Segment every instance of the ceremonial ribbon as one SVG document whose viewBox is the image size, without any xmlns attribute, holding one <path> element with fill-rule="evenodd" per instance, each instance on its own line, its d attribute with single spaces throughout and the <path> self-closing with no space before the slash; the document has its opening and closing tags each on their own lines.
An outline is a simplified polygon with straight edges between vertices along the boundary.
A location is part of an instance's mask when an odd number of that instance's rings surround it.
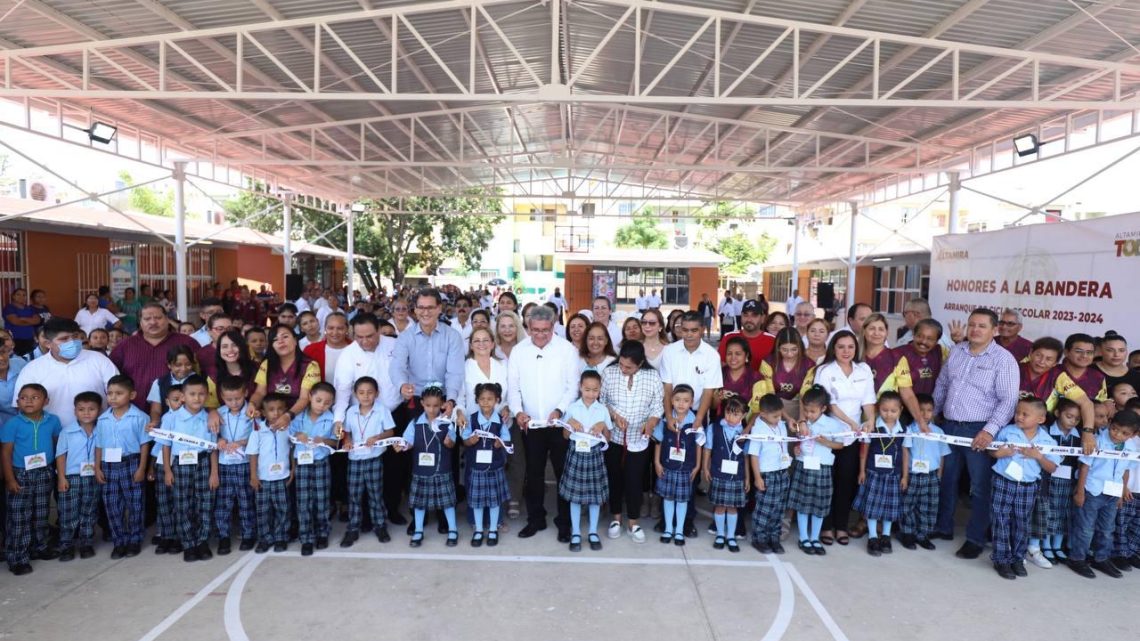
<svg viewBox="0 0 1140 641">
<path fill-rule="evenodd" d="M 216 443 L 187 434 L 179 432 L 175 432 L 158 429 L 154 429 L 149 434 L 154 438 L 169 441 L 173 443 L 179 443 L 194 446 L 202 449 L 209 450 L 217 449 Z"/>
<path fill-rule="evenodd" d="M 481 438 L 490 438 L 500 443 L 508 454 L 513 454 L 514 449 L 512 445 L 504 441 L 498 436 L 486 430 L 477 429 L 472 432 L 472 436 L 477 436 Z"/>
</svg>

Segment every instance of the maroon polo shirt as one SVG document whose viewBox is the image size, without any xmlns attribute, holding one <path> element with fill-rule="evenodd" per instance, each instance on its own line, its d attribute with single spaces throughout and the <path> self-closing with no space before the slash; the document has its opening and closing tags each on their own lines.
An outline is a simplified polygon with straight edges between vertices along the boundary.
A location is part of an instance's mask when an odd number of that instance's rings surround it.
<svg viewBox="0 0 1140 641">
<path fill-rule="evenodd" d="M 1032 342 L 1019 335 L 1008 345 L 1004 344 L 1000 338 L 996 339 L 997 344 L 1010 352 L 1019 363 L 1028 357 L 1032 349 Z"/>
<path fill-rule="evenodd" d="M 160 377 L 169 374 L 167 363 L 167 353 L 171 347 L 184 345 L 190 347 L 196 356 L 200 348 L 198 342 L 189 336 L 177 333 L 171 333 L 157 345 L 151 345 L 141 333 L 123 339 L 111 353 L 110 358 L 119 371 L 133 379 L 136 391 L 135 405 L 144 411 L 149 411 L 146 397 L 153 382 Z"/>
<path fill-rule="evenodd" d="M 204 376 L 216 380 L 216 360 L 217 348 L 212 344 L 200 348 L 197 354 L 197 359 L 199 372 Z"/>
</svg>

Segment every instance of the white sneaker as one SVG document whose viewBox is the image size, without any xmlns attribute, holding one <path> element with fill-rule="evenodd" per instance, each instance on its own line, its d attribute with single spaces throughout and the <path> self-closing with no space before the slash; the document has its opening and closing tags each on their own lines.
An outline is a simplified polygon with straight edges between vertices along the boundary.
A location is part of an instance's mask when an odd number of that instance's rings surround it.
<svg viewBox="0 0 1140 641">
<path fill-rule="evenodd" d="M 621 537 L 622 529 L 620 521 L 613 521 L 609 524 L 608 531 L 608 537 L 611 539 L 617 539 Z M 644 541 L 644 535 L 643 538 Z"/>
<path fill-rule="evenodd" d="M 635 543 L 645 543 L 646 539 L 645 533 L 642 528 L 638 525 L 630 528 L 629 532 L 632 539 Z"/>
<path fill-rule="evenodd" d="M 1047 559 L 1044 556 L 1039 548 L 1032 548 L 1028 550 L 1027 559 L 1036 566 L 1043 569 L 1049 569 L 1053 567 L 1053 564 Z"/>
</svg>

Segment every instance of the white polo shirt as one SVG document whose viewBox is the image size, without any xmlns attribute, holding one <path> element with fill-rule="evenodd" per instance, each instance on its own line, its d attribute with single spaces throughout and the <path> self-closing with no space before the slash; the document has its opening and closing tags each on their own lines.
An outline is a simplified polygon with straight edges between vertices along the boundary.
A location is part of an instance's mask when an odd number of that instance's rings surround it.
<svg viewBox="0 0 1140 641">
<path fill-rule="evenodd" d="M 698 406 L 703 391 L 707 389 L 713 390 L 723 387 L 723 378 L 719 352 L 702 340 L 695 351 L 691 352 L 686 348 L 683 341 L 677 341 L 668 345 L 662 350 L 660 374 L 663 382 L 675 386 L 682 384 L 690 385 L 694 391 L 694 407 Z"/>
<path fill-rule="evenodd" d="M 22 368 L 17 378 L 11 406 L 17 406 L 19 388 L 30 383 L 38 383 L 48 391 L 48 402 L 45 410 L 59 417 L 61 424 L 68 425 L 75 421 L 74 406 L 75 396 L 82 392 L 94 392 L 105 399 L 107 382 L 120 372 L 108 357 L 98 352 L 84 349 L 76 358 L 69 362 L 62 362 L 49 355 L 34 360 Z M 146 390 L 139 390 L 140 395 Z"/>
<path fill-rule="evenodd" d="M 862 423 L 862 406 L 876 403 L 876 393 L 873 372 L 866 363 L 854 363 L 851 376 L 845 375 L 839 365 L 834 361 L 816 369 L 814 383 L 823 386 L 830 395 L 832 404 L 837 406 L 851 419 L 857 423 Z"/>
</svg>

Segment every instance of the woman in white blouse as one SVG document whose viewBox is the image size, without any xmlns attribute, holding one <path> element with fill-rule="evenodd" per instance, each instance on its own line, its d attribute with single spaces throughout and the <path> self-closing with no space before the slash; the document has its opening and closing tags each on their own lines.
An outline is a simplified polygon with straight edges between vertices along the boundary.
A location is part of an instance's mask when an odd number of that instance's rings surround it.
<svg viewBox="0 0 1140 641">
<path fill-rule="evenodd" d="M 853 431 L 863 431 L 865 425 L 875 425 L 875 402 L 874 375 L 870 368 L 860 360 L 859 348 L 855 335 L 849 331 L 841 331 L 832 338 L 822 364 L 815 369 L 814 383 L 823 386 L 832 398 L 831 413 L 834 418 L 846 424 Z M 851 508 L 857 489 L 859 468 L 859 445 L 853 443 L 835 452 L 835 461 L 833 465 L 833 495 L 830 515 L 824 520 L 823 531 L 830 531 L 830 536 L 821 536 L 821 541 L 829 546 L 833 541 L 845 546 L 849 541 L 848 527 Z"/>
<path fill-rule="evenodd" d="M 594 322 L 589 326 L 579 352 L 580 356 L 579 373 L 588 370 L 593 370 L 600 373 L 610 364 L 616 360 L 616 353 L 606 326 L 598 322 Z"/>
<path fill-rule="evenodd" d="M 495 334 L 497 338 L 497 346 L 494 354 L 500 359 L 504 361 L 508 360 L 512 350 L 525 336 L 521 319 L 514 311 L 501 311 L 495 318 Z"/>
<path fill-rule="evenodd" d="M 109 311 L 99 307 L 99 298 L 94 294 L 89 294 L 86 298 L 85 307 L 79 310 L 75 318 L 76 322 L 87 335 L 95 329 L 104 329 L 108 327 L 122 328 L 122 324 L 119 318 Z"/>
<path fill-rule="evenodd" d="M 465 365 L 465 389 L 463 410 L 469 418 L 479 411 L 476 401 L 475 390 L 477 385 L 488 383 L 498 383 L 502 388 L 502 399 L 495 409 L 504 425 L 510 425 L 512 441 L 517 443 L 521 442 L 522 436 L 517 427 L 511 423 L 509 410 L 506 405 L 507 363 L 495 355 L 495 340 L 490 330 L 486 328 L 474 328 L 469 338 L 469 349 Z M 510 490 L 512 499 L 508 507 L 508 517 L 515 518 L 519 517 L 519 505 L 518 498 L 522 496 L 525 473 L 525 454 L 520 446 L 509 458 L 507 471 Z"/>
<path fill-rule="evenodd" d="M 641 317 L 642 330 L 644 335 L 643 344 L 647 361 L 656 369 L 660 369 L 662 358 L 662 351 L 669 341 L 664 317 L 658 309 L 651 309 L 644 312 Z"/>
</svg>

